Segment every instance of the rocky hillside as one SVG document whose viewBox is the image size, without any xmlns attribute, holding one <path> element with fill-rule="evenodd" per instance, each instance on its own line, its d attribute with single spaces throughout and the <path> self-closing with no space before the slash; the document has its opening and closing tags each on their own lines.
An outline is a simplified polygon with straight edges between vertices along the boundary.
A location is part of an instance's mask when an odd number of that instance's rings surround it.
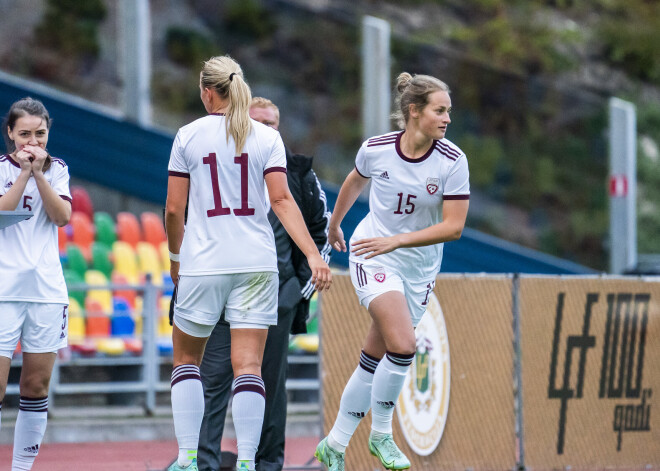
<svg viewBox="0 0 660 471">
<path fill-rule="evenodd" d="M 360 21 L 364 13 L 389 20 L 392 26 L 393 75 L 403 70 L 439 76 L 451 86 L 455 112 L 448 137 L 462 147 L 468 155 L 474 192 L 469 219 L 469 226 L 596 268 L 606 269 L 607 199 L 605 184 L 607 171 L 606 104 L 612 94 L 637 103 L 640 138 L 640 252 L 660 252 L 659 170 L 660 116 L 660 64 L 656 45 L 660 43 L 660 3 L 656 0 L 228 0 L 151 0 L 154 123 L 172 130 L 203 113 L 196 86 L 200 62 L 209 56 L 229 53 L 240 61 L 255 94 L 268 96 L 281 106 L 283 137 L 294 150 L 315 155 L 315 169 L 325 181 L 339 184 L 353 165 L 354 154 L 361 142 L 360 103 Z M 0 23 L 0 69 L 33 78 L 111 107 L 120 107 L 122 82 L 116 0 L 0 0 L 3 13 Z"/>
</svg>

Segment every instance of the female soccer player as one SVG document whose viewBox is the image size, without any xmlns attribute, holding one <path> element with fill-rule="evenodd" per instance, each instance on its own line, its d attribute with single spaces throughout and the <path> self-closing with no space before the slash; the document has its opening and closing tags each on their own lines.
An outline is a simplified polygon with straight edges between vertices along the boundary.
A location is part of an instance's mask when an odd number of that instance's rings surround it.
<svg viewBox="0 0 660 471">
<path fill-rule="evenodd" d="M 269 325 L 277 324 L 277 304 L 278 282 L 276 251 L 272 229 L 267 217 L 265 182 L 272 208 L 291 237 L 307 258 L 316 288 L 320 291 L 331 286 L 331 273 L 308 232 L 301 214 L 288 188 L 284 145 L 278 132 L 249 118 L 251 93 L 238 63 L 229 56 L 211 58 L 203 66 L 200 77 L 200 95 L 208 115 L 180 129 L 174 141 L 170 159 L 166 219 L 172 278 L 177 284 L 177 296 L 174 311 L 173 343 L 172 404 L 179 455 L 169 470 L 197 470 L 196 455 L 200 427 L 205 408 L 199 369 L 206 341 L 224 310 L 231 329 L 231 358 L 234 375 L 232 413 L 237 439 L 238 456 L 237 469 L 254 469 L 254 459 L 261 432 L 264 412 L 265 391 L 260 369 Z M 188 217 L 184 232 L 184 212 L 188 200 Z"/>
<path fill-rule="evenodd" d="M 336 250 L 347 251 L 340 223 L 367 183 L 371 179 L 369 203 L 370 211 L 357 227 L 350 241 L 351 250 L 349 258 L 351 278 L 361 304 L 368 309 L 373 321 L 364 342 L 359 364 L 344 389 L 337 418 L 328 436 L 320 442 L 314 455 L 332 471 L 344 470 L 344 452 L 361 418 L 372 409 L 372 428 L 368 445 L 371 453 L 378 457 L 386 469 L 408 469 L 411 463 L 392 440 L 392 421 L 393 409 L 402 388 L 406 372 L 413 359 L 416 348 L 414 329 L 421 319 L 441 265 L 443 242 L 459 239 L 464 227 L 469 203 L 469 179 L 467 159 L 464 153 L 445 137 L 450 118 L 451 104 L 448 86 L 436 78 L 425 75 L 412 76 L 404 71 L 397 79 L 396 117 L 402 130 L 368 139 L 358 151 L 355 168 L 343 183 L 330 221 L 329 240 Z"/>
<path fill-rule="evenodd" d="M 40 101 L 28 97 L 14 103 L 6 116 L 3 129 L 9 154 L 0 156 L 0 211 L 28 210 L 34 214 L 31 218 L 0 230 L 0 343 L 0 408 L 5 395 L 12 355 L 20 339 L 23 356 L 23 361 L 20 378 L 20 395 L 19 410 L 15 426 L 12 470 L 27 470 L 31 469 L 42 442 L 47 422 L 49 384 L 57 351 L 67 345 L 68 332 L 67 323 L 68 294 L 59 257 L 57 226 L 67 225 L 71 215 L 71 199 L 67 165 L 60 159 L 51 157 L 46 150 L 51 122 L 48 111 Z"/>
</svg>

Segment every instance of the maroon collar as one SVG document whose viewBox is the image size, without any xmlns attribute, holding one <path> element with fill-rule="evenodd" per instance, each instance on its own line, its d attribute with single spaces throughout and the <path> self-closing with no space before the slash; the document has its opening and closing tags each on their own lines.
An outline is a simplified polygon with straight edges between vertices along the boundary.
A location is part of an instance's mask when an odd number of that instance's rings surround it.
<svg viewBox="0 0 660 471">
<path fill-rule="evenodd" d="M 397 152 L 400 158 L 405 161 L 411 163 L 420 163 L 426 160 L 432 153 L 436 146 L 437 140 L 433 140 L 431 145 L 427 152 L 419 158 L 415 159 L 412 159 L 404 155 L 400 144 L 401 138 L 405 131 L 398 134 L 396 139 L 395 146 Z"/>
</svg>

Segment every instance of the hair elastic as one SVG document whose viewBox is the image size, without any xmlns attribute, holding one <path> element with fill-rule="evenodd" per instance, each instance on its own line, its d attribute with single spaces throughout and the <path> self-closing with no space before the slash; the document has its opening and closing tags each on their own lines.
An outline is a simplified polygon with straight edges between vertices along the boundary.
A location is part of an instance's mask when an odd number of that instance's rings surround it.
<svg viewBox="0 0 660 471">
<path fill-rule="evenodd" d="M 233 81 L 233 76 L 237 74 L 235 73 L 231 73 L 229 76 L 229 80 L 232 81 Z"/>
</svg>

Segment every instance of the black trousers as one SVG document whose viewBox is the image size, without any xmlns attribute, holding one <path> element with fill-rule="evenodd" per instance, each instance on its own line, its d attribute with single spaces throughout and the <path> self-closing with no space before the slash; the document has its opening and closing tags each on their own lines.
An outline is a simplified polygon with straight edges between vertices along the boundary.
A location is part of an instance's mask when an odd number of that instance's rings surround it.
<svg viewBox="0 0 660 471">
<path fill-rule="evenodd" d="M 259 445 L 256 456 L 256 471 L 281 471 L 283 467 L 287 408 L 287 394 L 285 386 L 288 370 L 288 355 L 289 335 L 296 308 L 278 314 L 278 325 L 269 327 L 262 366 L 262 376 L 265 384 L 266 398 L 264 421 Z M 223 317 L 217 324 L 208 340 L 200 369 L 204 391 L 205 403 L 205 412 L 201 427 L 198 449 L 198 467 L 200 471 L 219 471 L 221 464 L 221 451 L 220 447 L 233 378 L 230 354 L 230 327 Z"/>
</svg>

